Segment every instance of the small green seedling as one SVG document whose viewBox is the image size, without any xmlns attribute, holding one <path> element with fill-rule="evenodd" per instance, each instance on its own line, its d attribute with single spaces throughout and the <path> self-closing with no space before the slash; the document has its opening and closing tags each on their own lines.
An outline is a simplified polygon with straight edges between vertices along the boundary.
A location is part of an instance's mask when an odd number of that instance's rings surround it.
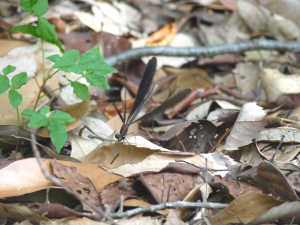
<svg viewBox="0 0 300 225">
<path fill-rule="evenodd" d="M 73 87 L 74 93 L 77 97 L 85 101 L 89 100 L 89 95 L 88 86 L 77 81 L 81 78 L 85 78 L 88 83 L 101 89 L 110 89 L 105 75 L 118 71 L 104 62 L 104 56 L 101 56 L 99 48 L 95 48 L 88 51 L 79 58 L 79 50 L 70 50 L 65 52 L 61 43 L 57 38 L 54 25 L 50 24 L 48 20 L 43 15 L 49 10 L 48 0 L 20 0 L 20 7 L 27 12 L 38 17 L 37 25 L 27 25 L 17 26 L 11 29 L 12 32 L 20 32 L 24 34 L 28 34 L 41 39 L 43 63 L 43 83 L 40 88 L 42 91 L 46 82 L 54 76 L 59 70 L 68 73 L 72 72 L 79 75 L 78 79 L 72 81 L 63 76 L 70 82 L 65 86 L 70 85 Z M 44 106 L 39 112 L 35 111 L 38 101 L 43 97 L 48 95 L 52 92 L 58 90 L 56 89 L 43 95 L 39 95 L 35 103 L 33 110 L 27 108 L 20 114 L 30 119 L 25 123 L 29 127 L 40 128 L 45 126 L 50 133 L 50 137 L 59 152 L 66 142 L 68 136 L 65 124 L 76 120 L 68 114 L 58 110 L 50 112 L 50 106 Z M 18 122 L 20 127 L 24 125 L 21 121 L 18 108 L 22 102 L 22 96 L 17 90 L 22 86 L 26 84 L 28 79 L 26 72 L 19 73 L 10 80 L 7 75 L 14 72 L 16 67 L 9 65 L 4 68 L 0 74 L 0 94 L 9 90 L 9 99 L 12 107 L 17 110 Z M 58 70 L 46 77 L 44 51 L 43 45 L 44 41 L 54 44 L 58 47 L 63 56 L 55 55 L 50 56 L 46 58 L 54 63 L 53 68 Z"/>
</svg>

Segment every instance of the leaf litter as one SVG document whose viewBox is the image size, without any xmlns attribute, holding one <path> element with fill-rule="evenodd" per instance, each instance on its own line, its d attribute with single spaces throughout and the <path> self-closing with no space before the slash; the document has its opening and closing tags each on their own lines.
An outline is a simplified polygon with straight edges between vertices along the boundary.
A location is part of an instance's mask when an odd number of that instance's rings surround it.
<svg viewBox="0 0 300 225">
<path fill-rule="evenodd" d="M 47 224 L 54 221 L 62 223 L 100 223 L 101 216 L 89 204 L 105 212 L 118 224 L 134 223 L 139 224 L 181 224 L 188 223 L 224 224 L 299 223 L 299 141 L 299 53 L 274 50 L 248 49 L 230 54 L 218 54 L 203 58 L 192 55 L 188 57 L 158 56 L 158 65 L 153 84 L 158 84 L 159 88 L 146 105 L 142 115 L 160 106 L 165 100 L 185 90 L 189 90 L 178 105 L 171 105 L 161 113 L 153 113 L 149 122 L 146 117 L 128 131 L 134 134 L 118 145 L 115 159 L 113 154 L 116 144 L 113 133 L 122 127 L 111 102 L 116 102 L 122 111 L 124 107 L 119 88 L 124 85 L 124 77 L 127 76 L 129 93 L 135 97 L 144 65 L 150 59 L 144 55 L 139 55 L 131 62 L 115 65 L 119 72 L 107 76 L 111 89 L 107 92 L 89 87 L 91 96 L 84 102 L 75 97 L 71 86 L 64 87 L 39 106 L 48 105 L 53 110 L 59 109 L 70 114 L 76 120 L 65 125 L 70 137 L 58 155 L 46 129 L 18 128 L 16 114 L 7 101 L 7 94 L 1 95 L 0 156 L 0 212 L 5 221 Z M 287 2 L 277 0 L 255 3 L 251 1 L 237 0 L 230 5 L 227 1 L 170 2 L 153 4 L 149 2 L 108 2 L 86 1 L 83 5 L 69 1 L 50 3 L 50 13 L 45 15 L 55 26 L 59 39 L 64 41 L 66 49 L 78 48 L 81 55 L 94 46 L 100 46 L 101 53 L 106 58 L 127 50 L 133 50 L 138 47 L 154 46 L 195 47 L 239 42 L 263 37 L 280 41 L 299 41 L 300 35 L 297 14 L 300 5 L 291 1 Z M 2 2 L 7 11 L 0 10 L 1 44 L 1 70 L 9 64 L 16 66 L 20 71 L 15 74 L 25 71 L 33 77 L 20 90 L 24 100 L 20 107 L 20 111 L 26 108 L 32 109 L 42 79 L 41 68 L 40 46 L 32 36 L 9 32 L 9 28 L 18 25 L 15 17 L 23 18 L 22 24 L 31 24 L 37 22 L 35 17 L 18 11 L 14 3 Z M 43 164 L 51 175 L 58 178 L 77 194 L 73 196 L 46 178 L 32 152 L 30 137 L 31 132 L 36 134 L 38 146 L 43 158 Z M 67 84 L 65 78 L 73 80 L 72 74 L 58 72 L 47 85 L 50 91 Z M 45 44 L 47 55 L 60 54 L 57 49 Z M 84 125 L 90 127 L 94 134 L 82 129 Z M 190 203 L 199 203 L 198 208 L 192 207 Z M 51 70 L 52 64 L 46 64 L 47 70 Z M 100 81 L 97 86 L 106 89 Z M 142 208 L 149 210 L 144 215 Z M 124 213 L 120 217 L 114 213 Z M 82 87 L 79 79 L 77 86 Z M 223 204 L 221 208 L 215 204 Z"/>
</svg>

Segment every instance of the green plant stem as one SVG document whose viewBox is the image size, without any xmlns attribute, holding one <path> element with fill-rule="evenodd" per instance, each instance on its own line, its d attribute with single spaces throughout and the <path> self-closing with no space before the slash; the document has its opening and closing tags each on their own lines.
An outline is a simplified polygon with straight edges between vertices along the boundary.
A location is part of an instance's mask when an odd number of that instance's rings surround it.
<svg viewBox="0 0 300 225">
<path fill-rule="evenodd" d="M 36 100 L 34 107 L 34 111 L 36 109 L 38 101 L 41 97 L 40 96 L 46 82 L 54 76 L 59 70 L 56 70 L 53 74 L 49 75 L 43 82 L 42 86 L 40 88 L 37 99 Z"/>
<path fill-rule="evenodd" d="M 18 107 L 16 108 L 18 120 L 18 126 L 21 127 L 22 126 L 21 123 L 19 112 Z M 11 90 L 14 90 L 11 84 L 10 85 Z"/>
<path fill-rule="evenodd" d="M 46 82 L 45 71 L 45 63 L 44 52 L 44 48 L 43 39 L 41 39 L 42 50 L 42 54 L 43 66 L 43 78 L 44 84 Z"/>
<path fill-rule="evenodd" d="M 29 120 L 25 122 L 21 124 L 20 123 L 20 127 L 22 127 L 26 124 L 29 123 Z"/>
<path fill-rule="evenodd" d="M 46 93 L 38 98 L 39 99 L 50 94 L 50 93 L 55 92 L 55 91 L 67 86 L 80 79 L 82 77 L 80 77 L 71 82 L 67 84 L 55 89 L 51 91 Z"/>
<path fill-rule="evenodd" d="M 18 122 L 19 127 L 23 127 L 22 126 L 19 113 L 18 106 L 16 109 L 17 112 Z"/>
<path fill-rule="evenodd" d="M 57 72 L 59 72 L 58 68 L 55 72 L 48 76 L 47 80 L 52 78 Z"/>
</svg>

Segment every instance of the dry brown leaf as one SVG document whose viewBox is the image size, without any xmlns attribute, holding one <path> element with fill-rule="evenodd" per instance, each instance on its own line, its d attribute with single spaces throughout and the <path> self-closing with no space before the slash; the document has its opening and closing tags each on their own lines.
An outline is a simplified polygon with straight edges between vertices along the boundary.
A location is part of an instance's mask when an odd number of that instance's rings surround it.
<svg viewBox="0 0 300 225">
<path fill-rule="evenodd" d="M 149 37 L 146 43 L 146 46 L 161 46 L 168 45 L 172 40 L 177 33 L 177 24 L 175 23 L 170 23 L 163 27 L 159 30 L 153 34 Z"/>
<path fill-rule="evenodd" d="M 180 218 L 180 211 L 177 209 L 170 209 L 170 212 L 167 216 L 165 220 L 166 220 L 165 225 L 185 225 L 185 224 Z"/>
<path fill-rule="evenodd" d="M 262 155 L 261 157 L 260 153 L 257 148 L 254 144 L 252 144 L 250 145 L 244 146 L 240 148 L 242 152 L 241 159 L 240 157 L 240 162 L 250 164 L 248 165 L 254 166 L 258 166 L 263 160 Z"/>
<path fill-rule="evenodd" d="M 83 116 L 80 118 L 82 121 L 81 125 L 72 130 L 71 133 L 73 133 L 76 135 L 82 134 L 80 136 L 86 139 L 90 139 L 88 135 L 92 135 L 90 131 L 87 129 L 82 129 L 84 125 L 88 126 L 94 133 L 104 138 L 108 139 L 112 139 L 110 136 L 114 133 L 112 129 L 102 120 L 100 119 L 87 116 Z M 103 142 L 102 141 L 97 139 L 93 139 L 91 140 L 97 143 L 97 144 L 101 144 Z"/>
<path fill-rule="evenodd" d="M 189 192 L 193 189 L 194 185 L 194 181 L 191 175 L 186 175 L 175 173 L 161 173 L 157 174 L 140 175 L 139 180 L 149 192 L 153 198 L 157 203 L 172 202 L 182 200 L 186 197 Z M 167 188 L 172 187 L 170 190 Z"/>
<path fill-rule="evenodd" d="M 236 198 L 242 195 L 250 192 L 261 193 L 262 193 L 262 190 L 254 185 L 251 184 L 246 182 L 240 182 L 236 180 L 230 180 L 226 181 L 219 178 L 219 176 L 214 176 L 214 184 L 211 186 L 216 187 L 217 187 L 221 190 L 220 191 L 225 193 L 225 195 L 230 195 L 234 198 Z"/>
<path fill-rule="evenodd" d="M 174 154 L 170 155 L 162 153 L 156 153 L 158 154 L 153 154 L 149 156 L 142 161 L 136 164 L 127 164 L 114 168 L 110 168 L 106 166 L 102 165 L 99 166 L 106 170 L 106 171 L 110 173 L 118 174 L 124 177 L 128 177 L 130 176 L 137 175 L 144 172 L 158 172 L 165 168 L 169 163 L 174 162 L 178 160 L 183 160 L 194 165 L 205 167 L 205 159 L 203 156 L 199 155 L 189 156 L 183 156 L 181 153 L 181 156 L 178 152 L 178 155 Z M 209 160 L 208 163 L 208 168 L 213 168 L 213 162 L 212 164 Z"/>
<path fill-rule="evenodd" d="M 1 39 L 0 42 L 1 49 L 0 50 L 0 57 L 4 57 L 9 52 L 13 49 L 17 48 L 18 47 L 31 45 L 29 43 L 25 41 L 21 41 L 12 39 L 4 40 L 6 39 Z"/>
<path fill-rule="evenodd" d="M 62 182 L 65 186 L 69 187 L 72 191 L 76 193 L 89 202 L 101 210 L 103 210 L 103 207 L 101 203 L 97 192 L 95 187 L 91 181 L 91 180 L 86 177 L 81 175 L 77 170 L 76 167 L 70 166 L 66 166 L 59 163 L 54 159 L 51 162 L 52 167 L 53 171 L 53 175 Z M 88 211 L 95 212 L 95 210 L 88 205 L 87 206 L 86 202 L 81 202 L 83 206 L 83 209 Z"/>
<path fill-rule="evenodd" d="M 117 165 L 122 165 L 128 163 L 137 163 L 143 160 L 148 156 L 156 152 L 166 152 L 170 150 L 168 150 L 157 145 L 156 145 L 140 136 L 131 136 L 124 142 L 117 142 L 113 139 L 107 147 L 106 143 L 101 144 L 99 148 L 91 152 L 80 161 L 85 163 L 110 164 L 113 160 L 115 155 L 120 154 L 115 160 L 113 164 L 119 166 Z"/>
<path fill-rule="evenodd" d="M 70 139 L 72 147 L 72 151 L 70 156 L 74 158 L 79 160 L 86 156 L 98 146 L 98 144 L 94 142 L 94 141 L 90 139 L 86 139 L 80 136 L 79 136 L 72 133 L 70 135 Z"/>
<path fill-rule="evenodd" d="M 270 21 L 271 13 L 267 9 L 259 5 L 255 5 L 250 3 L 247 1 L 242 0 L 237 2 L 238 10 L 240 16 L 249 27 L 254 32 L 264 31 L 267 30 L 269 19 Z"/>
<path fill-rule="evenodd" d="M 44 221 L 48 221 L 48 219 L 42 216 L 38 215 L 38 213 L 36 213 L 34 209 L 31 209 L 24 205 L 7 205 L 0 203 L 0 214 L 14 221 L 18 221 L 20 222 L 28 219 L 29 218 L 32 220 L 41 222 Z"/>
<path fill-rule="evenodd" d="M 224 209 L 208 221 L 213 225 L 226 225 L 232 223 L 240 223 L 241 220 L 245 224 L 251 221 L 257 217 L 263 214 L 272 208 L 280 205 L 285 202 L 276 199 L 273 197 L 267 195 L 250 192 L 239 197 L 233 201 Z"/>
<path fill-rule="evenodd" d="M 249 1 L 239 0 L 237 6 L 238 4 L 238 10 L 240 15 L 250 28 L 253 32 L 262 33 L 267 35 L 271 35 L 278 40 L 295 40 L 299 39 L 300 35 L 300 30 L 297 24 L 291 20 L 290 20 L 279 15 L 271 12 L 266 8 L 260 5 L 255 5 L 248 2 Z"/>
<path fill-rule="evenodd" d="M 279 219 L 281 220 L 290 217 L 290 220 L 285 222 L 289 224 L 291 223 L 296 224 L 294 223 L 299 223 L 299 219 L 300 203 L 297 201 L 294 202 L 287 202 L 280 205 L 276 207 L 271 208 L 271 209 L 253 220 L 251 222 L 247 223 L 247 225 L 251 225 L 262 224 L 274 221 Z M 294 216 L 298 219 L 296 222 Z"/>
<path fill-rule="evenodd" d="M 281 73 L 278 71 L 279 70 L 266 68 L 267 69 L 263 69 L 260 71 L 259 78 L 260 78 L 267 97 L 268 102 L 275 102 L 278 98 L 284 94 L 299 94 L 300 92 L 300 76 L 299 74 L 289 75 L 288 76 Z"/>
<path fill-rule="evenodd" d="M 214 120 L 218 118 L 213 118 L 218 116 L 218 112 L 220 112 L 221 114 L 222 111 L 218 109 L 210 113 L 209 112 L 213 103 L 214 104 L 215 103 L 219 105 L 221 109 L 228 110 L 232 110 L 230 111 L 236 110 L 240 110 L 241 108 L 227 101 L 219 100 L 213 100 L 215 101 L 210 100 L 206 102 L 205 102 L 197 107 L 190 111 L 186 117 L 187 120 L 191 120 L 202 119 L 206 117 L 207 117 L 207 120 Z"/>
<path fill-rule="evenodd" d="M 244 104 L 234 125 L 232 130 L 229 135 L 226 141 L 224 148 L 226 150 L 238 150 L 239 147 L 247 145 L 251 143 L 253 139 L 257 137 L 262 129 L 265 123 L 262 119 L 263 119 L 266 114 L 266 111 L 265 113 L 259 105 L 258 107 L 255 102 L 252 102 Z"/>
<path fill-rule="evenodd" d="M 6 197 L 15 196 L 24 194 L 55 186 L 50 181 L 46 179 L 42 173 L 35 157 L 27 159 L 19 160 L 0 170 L 0 198 Z M 116 175 L 112 174 L 108 174 L 105 170 L 101 169 L 98 165 L 92 164 L 87 164 L 64 161 L 58 161 L 58 162 L 68 166 L 73 166 L 77 168 L 78 172 L 84 176 L 88 177 L 93 183 L 99 193 L 106 185 L 107 185 L 121 178 L 121 176 Z M 50 174 L 52 174 L 52 171 L 50 163 L 52 161 L 48 159 L 43 161 L 44 165 Z M 22 174 L 22 176 L 18 175 Z"/>
<path fill-rule="evenodd" d="M 290 174 L 287 177 L 287 179 L 293 188 L 293 189 L 299 193 L 300 189 L 300 182 L 299 184 L 300 173 L 298 172 L 294 172 Z"/>
<path fill-rule="evenodd" d="M 279 169 L 269 162 L 267 161 L 263 161 L 265 162 L 260 163 L 258 167 L 257 168 L 257 174 L 253 179 L 254 184 L 259 187 L 263 190 L 263 193 L 269 194 L 275 197 L 275 198 L 280 199 L 284 201 L 295 201 L 299 200 L 298 197 L 290 184 L 287 179 L 284 175 Z"/>
<path fill-rule="evenodd" d="M 132 217 L 128 218 L 126 217 L 119 220 L 118 221 L 117 223 L 120 225 L 130 225 L 135 224 L 152 225 L 161 225 L 162 223 L 163 218 L 154 217 L 146 216 L 139 214 L 139 215 Z"/>
<path fill-rule="evenodd" d="M 20 195 L 33 192 L 35 191 L 54 186 L 54 184 L 44 177 L 43 173 L 42 173 L 38 164 L 36 158 L 31 158 L 27 159 L 19 160 L 0 170 L 0 198 Z M 51 169 L 50 161 L 48 160 L 47 164 L 44 160 L 44 165 L 49 172 Z M 22 176 L 19 175 L 22 174 Z"/>
<path fill-rule="evenodd" d="M 74 225 L 108 225 L 107 223 L 96 221 L 90 219 L 85 217 L 81 218 L 67 217 L 59 220 L 55 220 L 55 222 L 59 224 Z M 49 220 L 51 221 L 44 222 L 44 221 L 39 224 L 43 225 L 53 225 L 53 220 Z"/>
<path fill-rule="evenodd" d="M 257 141 L 277 142 L 278 144 L 281 140 L 283 135 L 284 136 L 283 143 L 290 143 L 288 142 L 295 143 L 300 143 L 300 133 L 299 129 L 297 129 L 290 127 L 279 127 L 277 128 L 272 128 L 266 129 L 262 131 L 261 132 L 257 138 Z"/>
<path fill-rule="evenodd" d="M 176 73 L 177 75 L 176 79 L 174 80 L 170 86 L 175 89 L 175 87 L 178 88 L 178 87 L 183 88 L 189 87 L 193 89 L 196 88 L 213 88 L 215 83 L 213 79 L 209 77 L 208 73 L 204 70 L 200 69 L 193 68 L 195 69 L 177 69 L 167 68 L 165 69 L 167 73 Z"/>
<path fill-rule="evenodd" d="M 132 180 L 127 180 L 123 178 L 121 178 L 121 179 L 104 187 L 104 188 L 100 194 L 101 198 L 101 202 L 102 204 L 106 204 L 110 207 L 111 211 L 116 211 L 119 206 L 120 206 L 121 196 L 123 196 L 124 201 L 128 198 L 138 198 L 138 193 L 132 188 L 133 182 Z"/>
<path fill-rule="evenodd" d="M 82 216 L 93 217 L 92 215 L 88 215 L 88 216 L 83 213 L 77 212 L 69 208 L 64 205 L 57 203 L 27 203 L 23 205 L 25 205 L 29 208 L 34 210 L 34 211 L 40 215 L 50 219 L 57 219 L 67 217 L 78 217 Z"/>
<path fill-rule="evenodd" d="M 300 150 L 299 146 L 298 148 L 296 148 L 287 153 L 281 150 L 277 151 L 274 160 L 277 162 L 284 163 L 288 163 L 294 159 L 298 154 Z M 261 156 L 262 154 L 265 158 L 270 160 L 275 153 L 276 149 L 277 146 L 272 146 L 272 148 L 266 151 L 261 152 Z"/>
<path fill-rule="evenodd" d="M 235 75 L 236 82 L 238 89 L 241 91 L 241 95 L 248 99 L 255 99 L 256 97 L 257 96 L 253 93 L 260 93 L 257 89 L 258 85 L 257 85 L 259 70 L 259 66 L 257 63 L 255 64 L 251 62 L 246 62 L 248 63 L 238 63 L 233 71 Z"/>
<path fill-rule="evenodd" d="M 271 0 L 273 1 L 269 1 L 267 5 L 266 6 L 270 11 L 288 19 L 291 20 L 297 24 L 299 24 L 300 18 L 298 11 L 300 7 L 300 3 L 299 1 L 289 0 L 284 0 L 286 1 L 280 0 Z"/>
</svg>

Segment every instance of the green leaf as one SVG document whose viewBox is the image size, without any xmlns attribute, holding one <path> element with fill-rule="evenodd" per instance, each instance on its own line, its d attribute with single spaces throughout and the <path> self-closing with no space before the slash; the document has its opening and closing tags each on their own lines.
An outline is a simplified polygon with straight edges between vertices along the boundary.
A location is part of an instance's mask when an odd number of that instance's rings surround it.
<svg viewBox="0 0 300 225">
<path fill-rule="evenodd" d="M 86 78 L 87 82 L 94 86 L 96 86 L 101 89 L 108 89 L 110 88 L 107 81 L 106 77 L 101 75 L 96 74 L 91 72 L 91 73 L 86 74 L 84 77 Z"/>
<path fill-rule="evenodd" d="M 57 55 L 52 55 L 46 58 L 49 60 L 53 62 L 54 63 L 61 58 L 60 57 L 60 56 L 56 54 Z"/>
<path fill-rule="evenodd" d="M 12 78 L 11 82 L 13 89 L 18 89 L 22 86 L 27 83 L 28 79 L 27 74 L 26 72 L 22 72 L 16 75 Z"/>
<path fill-rule="evenodd" d="M 98 47 L 90 50 L 83 54 L 82 55 L 79 61 L 79 64 L 84 65 L 87 69 L 89 66 L 89 65 L 95 62 L 103 62 L 104 58 L 100 53 L 99 47 Z"/>
<path fill-rule="evenodd" d="M 57 68 L 62 71 L 67 72 L 72 72 L 78 74 L 83 74 L 85 70 L 86 69 L 82 66 L 77 65 L 77 61 L 79 57 L 79 51 L 77 50 L 69 50 L 63 55 L 65 56 L 59 57 L 55 56 L 54 58 L 53 55 L 50 59 L 51 61 L 54 60 L 55 64 L 54 63 L 53 68 Z M 50 57 L 46 58 L 49 59 L 49 58 Z"/>
<path fill-rule="evenodd" d="M 31 14 L 31 15 L 35 15 L 39 16 L 39 17 L 43 15 L 47 12 L 49 7 L 48 2 L 48 0 L 21 0 L 20 3 L 20 7 L 24 10 Z"/>
<path fill-rule="evenodd" d="M 36 112 L 37 115 L 37 112 L 33 110 L 31 110 L 27 108 L 28 109 L 24 109 L 21 114 L 22 115 L 28 117 L 29 119 L 33 116 L 34 116 Z"/>
<path fill-rule="evenodd" d="M 36 111 L 28 109 L 26 109 L 20 114 L 27 117 L 28 117 L 29 121 L 28 126 L 31 127 L 40 128 L 38 127 L 43 127 L 47 126 L 49 121 L 47 117 L 44 115 L 36 112 Z"/>
<path fill-rule="evenodd" d="M 9 31 L 13 32 L 20 32 L 24 34 L 29 34 L 35 37 L 39 38 L 39 34 L 38 36 L 36 29 L 38 28 L 36 26 L 28 25 L 21 25 L 23 26 L 18 26 L 11 28 L 12 29 Z"/>
<path fill-rule="evenodd" d="M 84 66 L 88 72 L 92 72 L 98 75 L 106 75 L 113 72 L 119 72 L 114 68 L 112 67 L 108 64 L 102 61 L 104 60 L 103 56 L 101 56 L 100 52 L 99 47 L 92 49 L 83 54 L 80 59 L 78 65 Z"/>
<path fill-rule="evenodd" d="M 15 71 L 16 67 L 14 66 L 9 65 L 7 66 L 2 70 L 4 75 L 7 75 Z"/>
<path fill-rule="evenodd" d="M 36 15 L 40 17 L 45 14 L 48 10 L 49 9 L 48 0 L 38 0 L 37 4 L 33 5 L 33 8 L 32 6 L 35 15 Z"/>
<path fill-rule="evenodd" d="M 87 86 L 86 85 L 79 82 L 72 82 L 71 85 L 74 89 L 74 94 L 79 98 L 83 100 L 88 101 L 89 99 L 89 91 Z"/>
<path fill-rule="evenodd" d="M 22 95 L 20 94 L 15 90 L 10 90 L 9 93 L 8 97 L 10 101 L 11 106 L 15 109 L 16 108 L 22 103 Z"/>
<path fill-rule="evenodd" d="M 50 133 L 50 137 L 52 141 L 55 145 L 58 153 L 59 153 L 66 142 L 67 140 L 68 134 L 65 125 L 59 122 L 53 121 L 51 121 L 49 125 L 48 124 L 47 129 Z M 51 116 L 53 114 L 52 112 Z"/>
<path fill-rule="evenodd" d="M 40 109 L 40 114 L 43 114 L 44 115 L 50 112 L 50 106 L 45 106 Z"/>
<path fill-rule="evenodd" d="M 49 117 L 50 121 L 52 121 L 59 122 L 64 124 L 66 123 L 75 121 L 76 120 L 67 113 L 63 112 L 59 110 L 55 110 L 57 111 L 52 112 Z"/>
<path fill-rule="evenodd" d="M 3 75 L 0 75 L 0 94 L 1 94 L 7 91 L 10 87 L 10 83 L 9 78 Z"/>
<path fill-rule="evenodd" d="M 55 26 L 49 23 L 47 19 L 43 17 L 39 19 L 37 26 L 37 33 L 40 37 L 42 40 L 46 41 L 55 45 L 59 48 L 62 53 L 64 53 L 64 50 L 60 41 L 57 40 L 57 36 L 55 30 Z"/>
<path fill-rule="evenodd" d="M 38 0 L 21 0 L 19 4 L 22 9 L 27 12 L 31 14 L 32 15 L 34 15 L 34 10 L 31 8 L 35 5 L 36 5 Z"/>
</svg>

